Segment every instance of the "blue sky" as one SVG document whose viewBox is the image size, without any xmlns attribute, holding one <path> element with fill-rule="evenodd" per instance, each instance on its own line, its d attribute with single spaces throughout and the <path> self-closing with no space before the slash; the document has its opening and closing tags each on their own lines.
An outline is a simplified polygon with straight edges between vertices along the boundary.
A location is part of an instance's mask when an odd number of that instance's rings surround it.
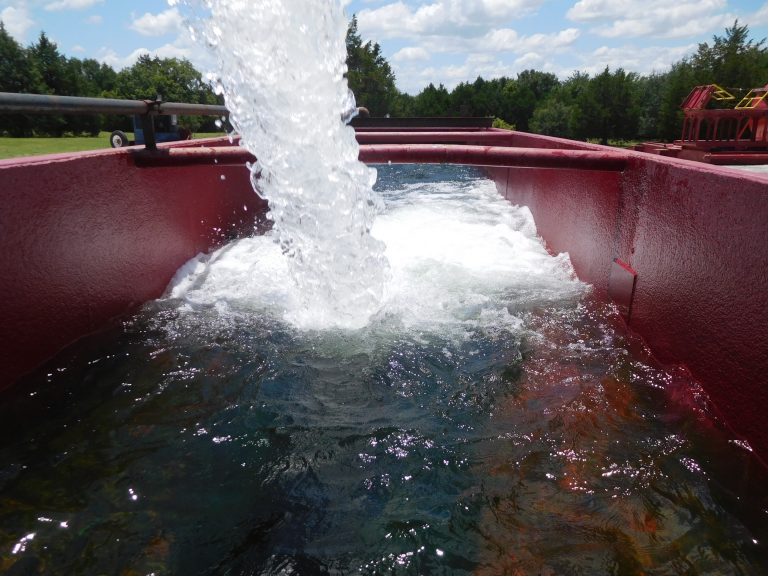
<svg viewBox="0 0 768 576">
<path fill-rule="evenodd" d="M 398 87 L 414 94 L 430 82 L 451 88 L 461 81 L 472 81 L 479 75 L 487 78 L 510 76 L 529 68 L 553 72 L 563 79 L 576 70 L 593 73 L 607 66 L 642 73 L 666 70 L 670 64 L 695 51 L 698 44 L 721 34 L 736 18 L 749 26 L 755 39 L 768 37 L 768 0 L 350 0 L 344 0 L 347 15 L 357 14 L 362 37 L 379 43 L 396 74 Z M 98 59 L 118 69 L 133 63 L 142 52 L 165 56 L 187 57 L 204 72 L 208 64 L 201 48 L 191 41 L 176 8 L 161 0 L 0 0 L 0 17 L 9 32 L 25 46 L 35 41 L 41 30 L 57 43 L 61 52 L 68 56 Z"/>
</svg>

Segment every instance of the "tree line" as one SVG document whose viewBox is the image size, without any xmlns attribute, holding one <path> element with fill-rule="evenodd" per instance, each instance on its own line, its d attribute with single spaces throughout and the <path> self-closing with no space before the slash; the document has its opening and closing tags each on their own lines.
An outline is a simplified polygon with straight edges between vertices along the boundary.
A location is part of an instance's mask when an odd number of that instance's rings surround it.
<svg viewBox="0 0 768 576">
<path fill-rule="evenodd" d="M 398 92 L 393 73 L 381 56 L 376 43 L 361 43 L 354 17 L 346 36 L 351 68 L 359 62 L 367 62 L 360 73 L 350 74 L 350 85 L 360 105 L 366 105 L 373 116 L 491 116 L 519 130 L 577 139 L 596 139 L 602 142 L 640 139 L 669 141 L 680 137 L 683 115 L 679 106 L 694 86 L 714 83 L 729 90 L 739 100 L 751 89 L 768 84 L 768 52 L 763 41 L 751 39 L 748 26 L 735 21 L 722 36 L 715 35 L 712 41 L 699 44 L 696 53 L 673 64 L 669 71 L 645 76 L 619 68 L 612 70 L 607 67 L 597 75 L 575 72 L 568 79 L 560 80 L 552 73 L 526 69 L 514 78 L 504 77 L 487 80 L 479 77 L 473 82 L 463 82 L 450 91 L 442 85 L 430 84 L 414 96 Z M 367 72 L 375 69 L 377 76 Z"/>
<path fill-rule="evenodd" d="M 395 75 L 376 42 L 362 42 L 354 16 L 347 31 L 347 79 L 359 105 L 367 107 L 372 116 L 491 116 L 520 130 L 577 139 L 618 140 L 672 140 L 679 137 L 682 120 L 681 102 L 695 85 L 716 83 L 741 98 L 749 89 L 768 84 L 768 48 L 751 38 L 748 26 L 737 21 L 721 36 L 715 35 L 711 43 L 700 43 L 695 54 L 673 64 L 668 72 L 645 75 L 607 67 L 595 76 L 579 71 L 562 81 L 551 73 L 528 69 L 514 76 L 460 83 L 452 90 L 430 84 L 414 96 L 397 90 Z M 119 72 L 93 59 L 66 58 L 44 32 L 26 49 L 14 40 L 0 21 L 0 91 L 153 100 L 158 94 L 166 101 L 212 104 L 224 103 L 198 71 L 185 59 L 140 56 L 136 64 Z M 97 134 L 101 130 L 132 130 L 128 117 L 0 114 L 0 133 L 16 136 L 30 135 Z M 192 130 L 214 131 L 213 118 L 191 117 L 180 121 Z"/>
<path fill-rule="evenodd" d="M 134 65 L 117 72 L 111 67 L 94 59 L 67 58 L 59 52 L 57 45 L 42 32 L 37 40 L 26 48 L 20 45 L 6 30 L 4 25 L 0 20 L 0 92 L 27 93 L 50 95 L 112 98 L 137 100 L 154 99 L 159 95 L 166 101 L 202 104 L 224 104 L 222 100 L 187 59 L 140 56 Z M 0 114 L 0 133 L 12 136 L 46 135 L 50 136 L 75 135 L 98 135 L 99 131 L 119 129 L 132 132 L 132 122 L 129 117 L 96 115 L 56 115 Z M 179 122 L 194 131 L 216 131 L 213 117 L 182 117 Z"/>
</svg>

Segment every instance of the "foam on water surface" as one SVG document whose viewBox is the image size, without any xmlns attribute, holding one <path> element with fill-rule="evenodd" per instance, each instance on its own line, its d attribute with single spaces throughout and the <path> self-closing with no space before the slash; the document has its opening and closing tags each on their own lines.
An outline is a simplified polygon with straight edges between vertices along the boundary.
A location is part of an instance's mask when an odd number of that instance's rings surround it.
<svg viewBox="0 0 768 576">
<path fill-rule="evenodd" d="M 410 330 L 439 330 L 457 333 L 476 328 L 513 328 L 519 324 L 517 310 L 533 304 L 579 296 L 586 287 L 575 279 L 566 253 L 556 257 L 549 256 L 536 235 L 535 226 L 528 208 L 511 206 L 499 196 L 492 181 L 482 178 L 479 173 L 471 172 L 472 176 L 460 182 L 441 180 L 408 185 L 400 189 L 382 191 L 387 208 L 373 223 L 372 236 L 384 246 L 389 268 L 378 312 L 369 319 L 368 326 L 399 327 Z M 179 271 L 168 290 L 168 298 L 181 299 L 192 311 L 197 307 L 216 307 L 223 316 L 229 311 L 268 314 L 302 328 L 320 329 L 338 326 L 328 309 L 305 309 L 300 286 L 292 282 L 288 265 L 278 245 L 268 236 L 241 239 L 210 255 L 196 257 Z M 401 173 L 407 174 L 431 168 L 381 167 L 387 174 L 384 187 Z M 446 177 L 463 169 L 442 169 Z"/>
</svg>

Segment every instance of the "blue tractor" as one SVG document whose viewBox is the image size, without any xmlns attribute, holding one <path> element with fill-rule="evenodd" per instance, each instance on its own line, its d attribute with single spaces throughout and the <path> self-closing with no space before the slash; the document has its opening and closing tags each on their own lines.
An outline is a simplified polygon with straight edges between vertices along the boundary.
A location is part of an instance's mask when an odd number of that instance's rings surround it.
<svg viewBox="0 0 768 576">
<path fill-rule="evenodd" d="M 168 142 L 191 139 L 192 135 L 191 131 L 178 125 L 177 115 L 157 115 L 152 117 L 154 128 L 154 142 L 158 143 L 163 142 Z M 110 143 L 113 148 L 118 148 L 135 145 L 142 145 L 146 144 L 144 128 L 145 117 L 141 115 L 133 115 L 133 124 L 135 140 L 131 141 L 124 131 L 118 130 L 113 131 L 110 135 Z"/>
</svg>

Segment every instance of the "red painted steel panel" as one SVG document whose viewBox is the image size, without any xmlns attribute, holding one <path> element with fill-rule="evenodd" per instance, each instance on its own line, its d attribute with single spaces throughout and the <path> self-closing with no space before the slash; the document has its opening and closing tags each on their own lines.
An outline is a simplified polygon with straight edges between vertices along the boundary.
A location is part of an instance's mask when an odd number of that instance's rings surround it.
<svg viewBox="0 0 768 576">
<path fill-rule="evenodd" d="M 768 303 L 766 292 L 768 282 L 768 181 L 749 173 L 679 162 L 638 159 L 627 174 L 624 186 L 632 189 L 636 198 L 635 225 L 630 254 L 625 256 L 638 274 L 630 326 L 644 337 L 661 361 L 682 363 L 702 383 L 716 405 L 735 431 L 745 436 L 764 461 L 768 461 L 768 428 L 764 424 L 768 401 Z"/>
<path fill-rule="evenodd" d="M 705 388 L 733 431 L 747 439 L 764 462 L 768 461 L 768 428 L 763 423 L 768 404 L 768 247 L 768 179 L 762 176 L 713 166 L 635 153 L 623 173 L 586 171 L 509 169 L 507 174 L 495 173 L 497 184 L 511 202 L 530 206 L 539 232 L 552 252 L 569 252 L 578 277 L 596 286 L 599 295 L 607 289 L 614 258 L 619 258 L 637 273 L 629 327 L 642 337 L 662 362 L 686 367 Z"/>
<path fill-rule="evenodd" d="M 614 258 L 611 268 L 608 289 L 608 295 L 617 307 L 626 321 L 630 321 L 637 275 L 636 271 L 619 258 Z"/>
<path fill-rule="evenodd" d="M 608 296 L 615 258 L 636 272 L 630 324 L 663 362 L 684 366 L 702 383 L 734 431 L 745 436 L 764 461 L 768 461 L 768 429 L 763 422 L 768 406 L 768 298 L 765 293 L 768 267 L 768 177 L 693 162 L 512 131 L 492 143 L 516 146 L 423 145 L 423 133 L 398 144 L 363 145 L 360 158 L 370 161 L 470 163 L 485 166 L 509 201 L 530 207 L 539 232 L 552 252 L 568 252 L 579 277 L 593 284 L 598 295 Z M 249 156 L 240 148 L 221 149 L 222 141 L 209 141 L 204 150 L 189 142 L 138 160 L 149 168 L 136 168 L 132 151 L 120 150 L 0 162 L 0 235 L 0 289 L 4 295 L 0 309 L 0 388 L 68 344 L 146 300 L 158 296 L 179 265 L 199 251 L 208 250 L 222 240 L 220 229 L 235 235 L 250 232 L 255 214 L 265 209 L 251 189 L 243 162 Z M 448 139 L 469 141 L 464 133 Z"/>
<path fill-rule="evenodd" d="M 176 269 L 189 258 L 222 242 L 225 238 L 252 232 L 255 216 L 265 208 L 251 189 L 248 170 L 241 166 L 136 169 L 133 165 L 129 149 L 91 153 L 49 156 L 0 162 L 0 271 L 0 319 L 0 388 L 5 387 L 79 337 L 104 327 L 112 319 L 161 294 Z"/>
<path fill-rule="evenodd" d="M 552 253 L 568 252 L 577 275 L 582 279 L 594 285 L 599 295 L 605 294 L 607 290 L 611 264 L 613 259 L 613 246 L 619 225 L 620 197 L 620 173 L 614 172 L 567 170 L 541 170 L 518 168 L 511 168 L 508 172 L 503 194 L 512 204 L 528 206 L 535 220 L 538 232 Z"/>
</svg>

